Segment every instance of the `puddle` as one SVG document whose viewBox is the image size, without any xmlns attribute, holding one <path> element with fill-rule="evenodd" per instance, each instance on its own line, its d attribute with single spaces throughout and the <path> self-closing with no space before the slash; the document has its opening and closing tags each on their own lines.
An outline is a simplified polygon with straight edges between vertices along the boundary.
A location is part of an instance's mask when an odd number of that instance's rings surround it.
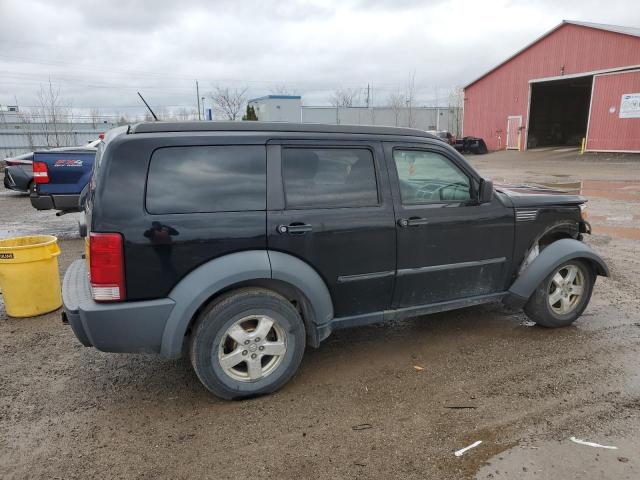
<svg viewBox="0 0 640 480">
<path fill-rule="evenodd" d="M 624 438 L 612 438 L 601 435 L 590 439 L 599 443 L 616 445 L 618 450 L 608 450 L 576 444 L 568 440 L 544 442 L 527 445 L 520 445 L 499 454 L 490 459 L 485 466 L 480 469 L 475 476 L 476 480 L 485 479 L 571 479 L 578 478 L 587 480 L 608 478 L 613 479 L 623 479 L 640 478 L 640 462 L 637 455 L 638 449 L 638 441 Z"/>
<path fill-rule="evenodd" d="M 626 181 L 613 181 L 591 180 L 584 180 L 582 183 L 582 195 L 589 197 L 605 198 L 612 200 L 635 200 L 640 201 L 640 182 Z"/>
<path fill-rule="evenodd" d="M 583 195 L 588 198 L 599 198 L 630 202 L 640 202 L 640 182 L 636 181 L 585 180 L 573 182 L 534 182 L 538 185 L 570 193 Z M 592 225 L 594 234 L 604 234 L 614 237 L 635 240 L 640 240 L 640 228 L 632 225 L 640 219 L 640 215 L 636 214 L 621 213 L 608 215 L 590 215 L 589 221 Z M 569 175 L 552 175 L 558 177 Z"/>
<path fill-rule="evenodd" d="M 593 223 L 592 228 L 593 234 L 606 234 L 614 237 L 623 238 L 634 240 L 640 240 L 640 228 L 606 225 L 597 223 Z"/>
</svg>

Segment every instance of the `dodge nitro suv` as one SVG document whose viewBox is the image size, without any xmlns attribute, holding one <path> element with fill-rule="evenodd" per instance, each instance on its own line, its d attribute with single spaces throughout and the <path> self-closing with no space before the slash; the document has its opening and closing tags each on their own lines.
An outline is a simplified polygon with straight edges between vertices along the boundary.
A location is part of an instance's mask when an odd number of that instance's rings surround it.
<svg viewBox="0 0 640 480">
<path fill-rule="evenodd" d="M 203 122 L 163 123 L 142 123 L 110 131 L 98 147 L 92 178 L 84 202 L 86 258 L 73 263 L 64 275 L 64 317 L 82 344 L 111 352 L 154 352 L 169 360 L 187 354 L 205 388 L 224 399 L 239 398 L 272 392 L 284 385 L 299 367 L 306 345 L 316 347 L 335 330 L 499 301 L 523 310 L 542 327 L 561 327 L 573 323 L 586 308 L 597 275 L 608 276 L 607 264 L 580 239 L 591 230 L 583 215 L 584 198 L 551 190 L 524 186 L 496 186 L 482 177 L 453 148 L 425 132 L 413 129 L 362 126 Z"/>
</svg>

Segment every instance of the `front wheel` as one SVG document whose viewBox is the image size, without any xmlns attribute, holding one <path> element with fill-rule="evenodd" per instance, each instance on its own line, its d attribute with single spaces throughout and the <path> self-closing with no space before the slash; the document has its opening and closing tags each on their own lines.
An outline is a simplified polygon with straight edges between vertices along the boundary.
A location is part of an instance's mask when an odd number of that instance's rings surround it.
<svg viewBox="0 0 640 480">
<path fill-rule="evenodd" d="M 270 393 L 280 388 L 293 376 L 301 361 L 305 347 L 305 331 L 303 322 L 294 306 L 283 297 L 269 290 L 258 288 L 245 288 L 225 295 L 204 310 L 200 315 L 192 332 L 190 346 L 191 363 L 199 379 L 208 390 L 220 397 L 227 399 L 250 397 Z"/>
<path fill-rule="evenodd" d="M 523 308 L 528 317 L 539 325 L 550 328 L 564 327 L 570 325 L 582 314 L 589 302 L 596 276 L 590 266 L 582 260 L 570 260 L 557 268 L 541 283 Z"/>
</svg>

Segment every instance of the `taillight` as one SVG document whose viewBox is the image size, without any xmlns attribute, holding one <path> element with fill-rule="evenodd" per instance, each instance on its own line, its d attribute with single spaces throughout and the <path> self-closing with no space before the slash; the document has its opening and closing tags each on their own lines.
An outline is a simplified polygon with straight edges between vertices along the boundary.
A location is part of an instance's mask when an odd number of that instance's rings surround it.
<svg viewBox="0 0 640 480">
<path fill-rule="evenodd" d="M 103 302 L 125 300 L 124 277 L 124 261 L 123 256 L 122 235 L 115 233 L 97 233 L 91 232 L 89 238 L 89 248 L 90 282 L 92 294 L 94 300 Z"/>
<path fill-rule="evenodd" d="M 38 161 L 33 161 L 33 176 L 36 183 L 40 184 L 49 183 L 48 169 L 46 163 Z"/>
</svg>

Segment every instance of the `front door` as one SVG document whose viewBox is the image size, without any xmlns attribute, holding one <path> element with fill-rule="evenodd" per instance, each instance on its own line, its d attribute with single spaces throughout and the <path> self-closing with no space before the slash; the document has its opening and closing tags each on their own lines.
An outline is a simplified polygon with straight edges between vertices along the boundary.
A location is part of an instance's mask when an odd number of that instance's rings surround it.
<svg viewBox="0 0 640 480">
<path fill-rule="evenodd" d="M 334 316 L 343 317 L 384 310 L 391 304 L 396 262 L 396 239 L 393 206 L 382 147 L 379 142 L 312 141 L 278 141 L 279 145 L 269 145 L 268 164 L 269 190 L 267 220 L 268 248 L 288 253 L 305 261 L 317 271 L 327 284 L 334 303 Z"/>
<path fill-rule="evenodd" d="M 434 145 L 385 143 L 385 155 L 388 161 L 396 214 L 397 249 L 397 275 L 393 303 L 395 308 L 423 305 L 494 293 L 504 290 L 513 246 L 514 226 L 513 212 L 496 197 L 490 203 L 480 204 L 476 202 L 479 180 L 477 175 L 449 149 Z"/>
<path fill-rule="evenodd" d="M 520 150 L 520 139 L 522 120 L 522 116 L 509 116 L 507 120 L 507 143 L 506 148 Z"/>
</svg>

